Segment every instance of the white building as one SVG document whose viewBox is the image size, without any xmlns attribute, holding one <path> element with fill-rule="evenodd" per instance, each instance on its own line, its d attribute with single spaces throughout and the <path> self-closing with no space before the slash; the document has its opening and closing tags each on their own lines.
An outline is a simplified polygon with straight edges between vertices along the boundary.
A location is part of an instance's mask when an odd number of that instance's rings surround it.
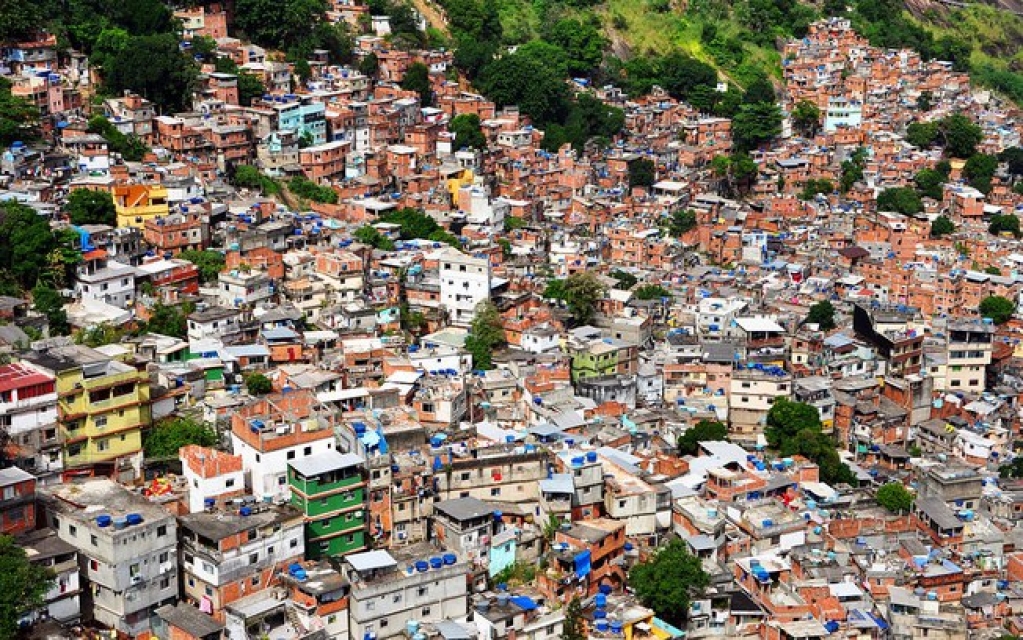
<svg viewBox="0 0 1023 640">
<path fill-rule="evenodd" d="M 696 328 L 698 335 L 705 338 L 720 339 L 724 337 L 739 313 L 745 309 L 747 304 L 744 300 L 707 297 L 699 301 L 696 312 Z"/>
<path fill-rule="evenodd" d="M 76 293 L 82 301 L 98 301 L 122 309 L 128 306 L 135 298 L 135 268 L 112 260 L 97 268 L 93 268 L 94 263 L 87 263 L 76 275 Z"/>
<path fill-rule="evenodd" d="M 6 425 L 8 434 L 26 456 L 33 458 L 28 462 L 42 485 L 50 479 L 56 480 L 56 476 L 63 468 L 59 435 L 57 428 L 57 396 L 54 376 L 26 362 L 0 366 L 0 420 Z"/>
<path fill-rule="evenodd" d="M 232 431 L 231 439 L 234 452 L 242 458 L 243 469 L 248 475 L 252 494 L 259 500 L 288 500 L 291 494 L 287 479 L 288 462 L 326 453 L 335 449 L 335 439 L 332 429 L 320 424 L 317 415 L 294 423 L 285 423 L 268 418 L 252 418 L 247 421 L 248 434 L 239 434 L 236 426 Z"/>
<path fill-rule="evenodd" d="M 150 629 L 150 617 L 159 606 L 175 602 L 178 594 L 177 527 L 175 517 L 162 508 L 109 479 L 92 479 L 85 482 L 41 488 L 40 497 L 47 505 L 51 526 L 60 538 L 77 549 L 84 562 L 85 577 L 91 586 L 94 616 L 97 622 L 133 637 Z"/>
<path fill-rule="evenodd" d="M 214 504 L 245 493 L 245 481 L 241 457 L 213 449 L 191 444 L 181 448 L 179 455 L 182 465 L 182 474 L 187 483 L 189 495 L 189 513 L 198 513 L 207 509 L 207 500 L 212 500 Z"/>
<path fill-rule="evenodd" d="M 491 288 L 491 268 L 489 259 L 485 257 L 478 258 L 466 255 L 453 248 L 445 248 L 436 257 L 439 263 L 441 304 L 447 309 L 451 325 L 468 327 L 474 318 L 477 304 L 490 298 Z"/>
<path fill-rule="evenodd" d="M 41 609 L 27 614 L 22 620 L 29 625 L 45 617 L 63 624 L 73 624 L 78 622 L 81 616 L 81 604 L 80 600 L 81 588 L 78 555 L 77 549 L 59 538 L 52 529 L 35 530 L 18 539 L 18 544 L 24 548 L 30 560 L 33 564 L 47 568 L 54 574 L 55 579 L 53 584 L 44 596 L 44 605 Z"/>
<path fill-rule="evenodd" d="M 426 544 L 417 544 L 401 549 L 399 559 L 383 549 L 348 555 L 344 558 L 343 573 L 352 586 L 349 604 L 349 638 L 374 637 L 378 639 L 405 637 L 405 624 L 412 619 L 420 623 L 432 623 L 461 618 L 467 614 L 467 591 L 466 578 L 470 566 L 452 554 L 445 554 Z"/>
<path fill-rule="evenodd" d="M 758 436 L 762 435 L 766 417 L 774 403 L 780 398 L 789 398 L 792 393 L 792 377 L 778 368 L 771 368 L 767 370 L 739 370 L 734 373 L 730 382 L 729 405 L 729 429 L 731 439 L 747 443 L 757 443 Z"/>
</svg>

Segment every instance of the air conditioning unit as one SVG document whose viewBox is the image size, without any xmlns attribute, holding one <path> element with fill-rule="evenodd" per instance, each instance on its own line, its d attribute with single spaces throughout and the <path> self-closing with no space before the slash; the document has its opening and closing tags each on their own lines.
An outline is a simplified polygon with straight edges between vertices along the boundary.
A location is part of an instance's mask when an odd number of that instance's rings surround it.
<svg viewBox="0 0 1023 640">
<path fill-rule="evenodd" d="M 133 585 L 137 585 L 142 583 L 143 581 L 143 577 L 139 575 L 136 575 L 131 577 L 131 584 Z"/>
<path fill-rule="evenodd" d="M 397 534 L 397 539 L 400 540 L 405 540 L 407 537 L 407 533 L 404 531 L 398 531 Z"/>
</svg>

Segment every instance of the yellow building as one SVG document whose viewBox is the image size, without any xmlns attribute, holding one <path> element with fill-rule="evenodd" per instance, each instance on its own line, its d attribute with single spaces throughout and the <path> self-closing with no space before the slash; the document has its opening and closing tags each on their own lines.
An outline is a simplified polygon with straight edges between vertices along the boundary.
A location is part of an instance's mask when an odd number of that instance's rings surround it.
<svg viewBox="0 0 1023 640">
<path fill-rule="evenodd" d="M 167 189 L 163 185 L 149 184 L 131 184 L 114 186 L 112 192 L 117 218 L 117 227 L 132 227 L 143 228 L 147 220 L 164 217 L 169 214 Z"/>
<path fill-rule="evenodd" d="M 63 446 L 64 464 L 67 475 L 107 475 L 122 481 L 134 480 L 141 473 L 142 455 L 142 430 L 151 423 L 150 383 L 147 374 L 126 363 L 115 360 L 97 350 L 79 345 L 54 346 L 43 352 L 35 352 L 26 358 L 55 374 L 58 399 L 58 419 Z"/>
</svg>

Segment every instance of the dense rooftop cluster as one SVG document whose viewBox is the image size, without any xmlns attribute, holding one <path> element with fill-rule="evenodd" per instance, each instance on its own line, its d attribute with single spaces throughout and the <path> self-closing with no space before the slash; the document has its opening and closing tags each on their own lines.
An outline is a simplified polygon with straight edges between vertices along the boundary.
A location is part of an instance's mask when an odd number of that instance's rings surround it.
<svg viewBox="0 0 1023 640">
<path fill-rule="evenodd" d="M 34 636 L 184 639 L 689 639 L 994 638 L 1023 632 L 1023 466 L 1019 464 L 1023 263 L 1017 210 L 1023 206 L 1021 123 L 1017 107 L 973 86 L 954 64 L 870 46 L 843 18 L 817 22 L 783 48 L 782 86 L 752 85 L 726 118 L 705 105 L 739 97 L 727 83 L 692 104 L 657 86 L 643 96 L 577 79 L 559 88 L 573 111 L 564 125 L 529 117 L 538 111 L 475 93 L 446 48 L 389 47 L 420 32 L 415 12 L 341 3 L 327 17 L 376 31 L 353 39 L 351 51 L 315 49 L 297 63 L 228 34 L 228 14 L 213 4 L 179 11 L 183 51 L 204 47 L 188 110 L 167 110 L 137 93 L 108 94 L 116 51 L 98 68 L 47 33 L 0 48 L 6 98 L 36 109 L 5 116 L 0 164 L 0 462 L 0 557 L 35 577 L 0 595 L 16 619 L 0 621 L 0 639 L 21 630 Z M 480 76 L 491 94 L 507 89 L 493 70 Z"/>
</svg>

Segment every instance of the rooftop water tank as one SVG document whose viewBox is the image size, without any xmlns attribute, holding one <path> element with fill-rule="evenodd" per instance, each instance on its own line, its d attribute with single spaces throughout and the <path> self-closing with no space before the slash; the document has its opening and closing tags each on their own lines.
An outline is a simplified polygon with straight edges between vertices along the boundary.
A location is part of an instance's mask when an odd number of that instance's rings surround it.
<svg viewBox="0 0 1023 640">
<path fill-rule="evenodd" d="M 101 515 L 96 518 L 97 525 L 101 528 L 109 527 L 113 521 L 112 517 L 108 515 Z"/>
</svg>

